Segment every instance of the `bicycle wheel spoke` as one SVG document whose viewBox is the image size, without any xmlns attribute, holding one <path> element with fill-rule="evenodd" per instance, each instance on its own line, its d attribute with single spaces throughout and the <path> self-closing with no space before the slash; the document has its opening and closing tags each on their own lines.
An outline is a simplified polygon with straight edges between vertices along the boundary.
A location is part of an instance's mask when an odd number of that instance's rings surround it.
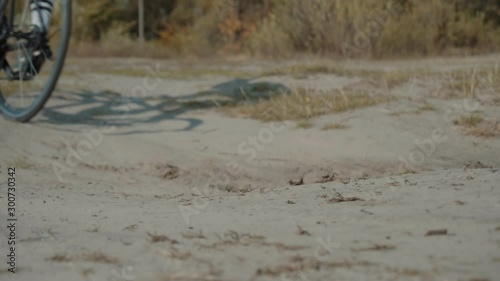
<svg viewBox="0 0 500 281">
<path fill-rule="evenodd" d="M 38 74 L 38 73 L 33 63 L 32 59 L 28 59 L 29 65 L 31 69 L 32 73 L 34 73 L 34 78 L 32 80 L 33 82 L 36 81 Z M 26 56 L 29 56 L 29 54 L 27 50 L 23 45 L 22 47 L 24 51 Z"/>
<path fill-rule="evenodd" d="M 21 106 L 24 106 L 24 102 L 23 87 L 23 69 L 19 68 L 20 76 L 20 84 L 19 91 L 21 98 Z M 21 57 L 20 54 L 21 50 L 19 49 L 15 52 L 17 52 L 18 61 L 20 61 Z M 20 65 L 19 67 L 21 67 Z"/>
</svg>

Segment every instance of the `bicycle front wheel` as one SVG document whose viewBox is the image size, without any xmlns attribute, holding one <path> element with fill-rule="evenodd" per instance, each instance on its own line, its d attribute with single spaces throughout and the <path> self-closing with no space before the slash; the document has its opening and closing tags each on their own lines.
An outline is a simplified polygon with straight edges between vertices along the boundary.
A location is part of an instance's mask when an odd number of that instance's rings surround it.
<svg viewBox="0 0 500 281">
<path fill-rule="evenodd" d="M 31 119 L 41 110 L 55 88 L 63 67 L 68 48 L 71 31 L 71 14 L 72 0 L 53 0 L 51 23 L 47 31 L 48 46 L 52 52 L 42 52 L 44 61 L 41 67 L 34 61 L 33 53 L 37 47 L 32 41 L 34 26 L 32 19 L 32 8 L 39 10 L 43 9 L 38 0 L 33 1 L 31 8 L 29 0 L 15 1 L 13 12 L 5 14 L 15 15 L 13 19 L 5 19 L 2 28 L 8 31 L 7 37 L 2 44 L 4 56 L 0 66 L 0 110 L 5 118 L 25 123 Z"/>
</svg>

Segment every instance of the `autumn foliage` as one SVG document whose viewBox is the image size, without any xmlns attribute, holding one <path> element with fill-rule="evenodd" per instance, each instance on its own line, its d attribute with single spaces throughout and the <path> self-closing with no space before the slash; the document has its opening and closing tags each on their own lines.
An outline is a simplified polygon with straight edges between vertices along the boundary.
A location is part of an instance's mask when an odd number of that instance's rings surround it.
<svg viewBox="0 0 500 281">
<path fill-rule="evenodd" d="M 192 54 L 201 56 L 212 55 L 242 54 L 278 57 L 299 54 L 313 54 L 358 57 L 418 56 L 435 54 L 492 52 L 500 50 L 500 0 L 429 0 L 425 1 L 409 0 L 261 0 L 146 0 L 146 36 L 150 48 L 159 49 L 170 55 Z M 123 45 L 120 41 L 133 43 L 137 34 L 137 0 L 113 0 L 103 1 L 91 0 L 77 0 L 75 4 L 75 42 L 92 42 L 108 46 Z"/>
</svg>

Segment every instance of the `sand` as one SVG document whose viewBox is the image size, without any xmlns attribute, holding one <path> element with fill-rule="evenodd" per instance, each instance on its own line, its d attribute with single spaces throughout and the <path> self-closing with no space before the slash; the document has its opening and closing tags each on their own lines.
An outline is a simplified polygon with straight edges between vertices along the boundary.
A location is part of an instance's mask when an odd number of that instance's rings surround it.
<svg viewBox="0 0 500 281">
<path fill-rule="evenodd" d="M 472 136 L 453 123 L 454 117 L 472 113 L 466 110 L 467 100 L 440 98 L 432 81 L 414 81 L 392 88 L 391 94 L 400 98 L 392 102 L 312 119 L 313 128 L 299 129 L 294 121 L 268 123 L 224 114 L 215 106 L 201 108 L 178 105 L 195 98 L 202 99 L 207 91 L 216 90 L 229 96 L 239 89 L 260 82 L 274 83 L 289 88 L 306 87 L 322 90 L 335 89 L 361 81 L 362 77 L 344 77 L 329 73 L 238 78 L 211 72 L 193 77 L 166 77 L 154 74 L 155 69 L 168 70 L 201 68 L 252 73 L 278 65 L 299 65 L 305 62 L 253 62 L 241 61 L 199 64 L 171 61 L 99 59 L 85 60 L 70 59 L 66 70 L 81 73 L 64 75 L 57 90 L 42 113 L 29 124 L 17 124 L 0 119 L 0 201 L 0 254 L 0 280 L 386 280 L 500 280 L 500 138 Z M 352 63 L 351 68 L 401 70 L 414 69 L 470 69 L 500 62 L 498 55 L 474 58 Z M 17 274 L 11 274 L 6 263 L 7 243 L 7 168 L 15 166 L 17 171 Z M 500 116 L 500 107 L 493 103 L 481 103 L 475 111 L 492 120 Z M 119 103 L 117 94 L 145 90 L 148 98 Z M 118 74 L 101 65 L 124 69 L 135 68 L 144 71 L 144 75 Z M 349 128 L 339 130 L 322 130 L 323 126 L 332 122 L 347 123 Z M 432 104 L 432 110 L 419 110 L 424 104 Z"/>
</svg>

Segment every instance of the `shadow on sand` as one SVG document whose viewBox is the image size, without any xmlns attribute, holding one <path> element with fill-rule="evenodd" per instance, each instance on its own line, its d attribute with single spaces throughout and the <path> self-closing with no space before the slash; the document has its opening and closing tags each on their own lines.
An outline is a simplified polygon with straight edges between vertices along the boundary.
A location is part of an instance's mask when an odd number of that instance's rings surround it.
<svg viewBox="0 0 500 281">
<path fill-rule="evenodd" d="M 261 99 L 268 99 L 275 95 L 289 92 L 288 88 L 281 84 L 264 82 L 254 82 L 250 79 L 235 79 L 213 86 L 210 90 L 191 94 L 180 97 L 173 97 L 167 94 L 151 96 L 142 98 L 126 97 L 119 93 L 106 91 L 102 92 L 84 92 L 57 94 L 50 98 L 58 102 L 47 104 L 41 117 L 36 119 L 36 123 L 43 124 L 59 124 L 70 125 L 81 124 L 98 126 L 104 122 L 108 125 L 120 127 L 127 127 L 137 124 L 154 124 L 169 120 L 183 121 L 187 123 L 181 131 L 193 130 L 204 122 L 196 118 L 181 116 L 186 112 L 197 110 L 236 105 L 243 102 L 248 103 L 255 102 Z M 143 133 L 146 131 L 133 131 L 125 134 Z M 147 131 L 149 133 L 160 132 L 162 131 Z"/>
</svg>

